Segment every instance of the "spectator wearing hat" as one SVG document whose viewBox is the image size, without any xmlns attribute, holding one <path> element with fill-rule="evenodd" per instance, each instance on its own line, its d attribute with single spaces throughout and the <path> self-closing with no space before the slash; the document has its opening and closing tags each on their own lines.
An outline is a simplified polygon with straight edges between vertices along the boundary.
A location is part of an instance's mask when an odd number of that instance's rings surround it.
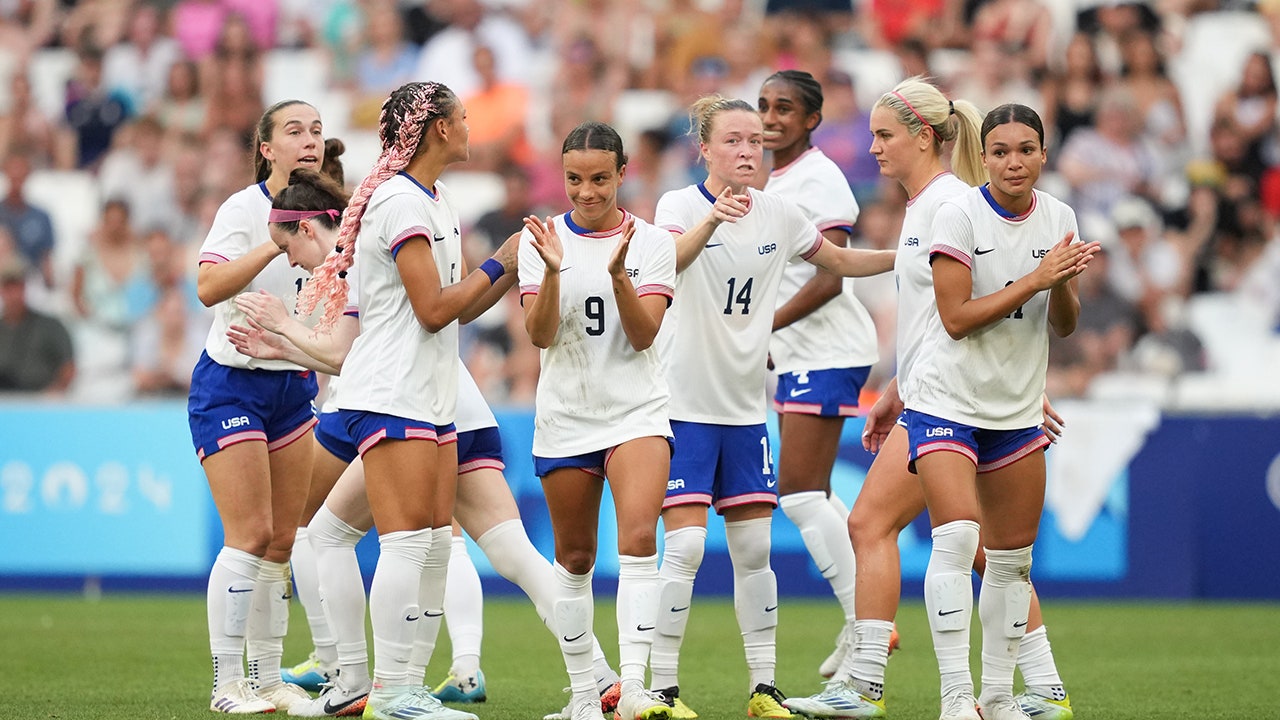
<svg viewBox="0 0 1280 720">
<path fill-rule="evenodd" d="M 65 394 L 75 374 L 74 356 L 70 334 L 60 321 L 31 309 L 26 302 L 26 266 L 20 261 L 10 261 L 0 268 L 0 388 L 0 392 L 50 393 Z"/>
</svg>

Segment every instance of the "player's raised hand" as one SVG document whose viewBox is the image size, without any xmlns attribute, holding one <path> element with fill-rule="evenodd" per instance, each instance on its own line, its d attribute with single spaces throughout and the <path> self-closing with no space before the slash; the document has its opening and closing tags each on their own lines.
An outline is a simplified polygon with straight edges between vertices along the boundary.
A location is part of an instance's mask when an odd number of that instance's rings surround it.
<svg viewBox="0 0 1280 720">
<path fill-rule="evenodd" d="M 610 257 L 607 268 L 611 276 L 620 277 L 626 275 L 625 262 L 630 242 L 634 235 L 635 230 L 634 223 L 634 218 L 628 218 L 623 228 L 622 235 Z"/>
<path fill-rule="evenodd" d="M 231 325 L 225 335 L 239 353 L 247 356 L 267 360 L 287 359 L 285 342 L 282 337 L 261 327 L 250 318 L 249 322 L 251 327 L 236 325 Z"/>
<path fill-rule="evenodd" d="M 524 219 L 525 226 L 531 233 L 533 240 L 532 244 L 543 260 L 548 270 L 559 272 L 563 258 L 563 249 L 558 236 L 554 229 L 554 219 L 548 216 L 545 221 L 531 214 Z"/>
<path fill-rule="evenodd" d="M 726 187 L 717 197 L 711 212 L 718 222 L 735 222 L 747 213 L 749 206 L 749 195 L 744 193 L 740 195 L 733 194 L 730 188 Z"/>
<path fill-rule="evenodd" d="M 280 299 L 264 290 L 260 290 L 256 292 L 244 293 L 236 296 L 234 301 L 238 309 L 245 313 L 252 323 L 271 333 L 282 333 L 286 323 L 289 318 L 289 313 Z"/>
<path fill-rule="evenodd" d="M 1068 234 L 1048 251 L 1036 269 L 1031 273 L 1035 287 L 1039 290 L 1048 290 L 1061 285 L 1084 271 L 1090 261 L 1101 245 L 1097 242 L 1085 243 L 1074 242 L 1075 236 L 1073 232 Z"/>
</svg>

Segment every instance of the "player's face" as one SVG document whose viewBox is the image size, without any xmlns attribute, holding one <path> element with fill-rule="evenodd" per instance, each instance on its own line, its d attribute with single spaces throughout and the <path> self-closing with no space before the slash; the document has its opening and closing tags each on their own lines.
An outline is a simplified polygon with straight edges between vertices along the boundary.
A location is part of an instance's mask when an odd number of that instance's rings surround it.
<svg viewBox="0 0 1280 720">
<path fill-rule="evenodd" d="M 267 160 L 271 162 L 274 174 L 286 177 L 296 168 L 303 167 L 319 170 L 324 160 L 324 146 L 323 127 L 317 109 L 305 103 L 294 103 L 276 111 L 274 129 L 270 138 L 261 144 L 260 151 Z"/>
<path fill-rule="evenodd" d="M 708 172 L 722 183 L 737 188 L 747 186 L 754 178 L 763 158 L 763 127 L 759 114 L 742 110 L 731 110 L 720 113 L 713 118 L 709 142 L 701 145 L 701 153 L 708 166 Z"/>
<path fill-rule="evenodd" d="M 817 126 L 820 117 L 819 113 L 806 113 L 798 92 L 790 82 L 775 79 L 765 83 L 761 89 L 758 100 L 758 108 L 763 126 L 764 147 L 771 151 L 790 148 L 803 144 L 807 145 L 810 132 Z"/>
<path fill-rule="evenodd" d="M 449 146 L 452 150 L 451 157 L 451 162 L 466 162 L 469 158 L 469 127 L 466 121 L 466 109 L 459 103 L 446 121 L 449 131 Z"/>
<path fill-rule="evenodd" d="M 1035 129 L 1020 122 L 1008 122 L 995 127 L 986 136 L 984 141 L 983 158 L 990 181 L 990 190 L 997 201 L 1004 205 L 1006 200 L 1015 202 L 1030 195 L 1046 160 L 1046 152 Z"/>
<path fill-rule="evenodd" d="M 562 158 L 566 194 L 574 209 L 574 220 L 583 227 L 594 230 L 604 230 L 616 224 L 617 195 L 626 167 L 617 168 L 617 155 L 611 151 L 595 149 L 569 150 Z"/>
<path fill-rule="evenodd" d="M 282 225 L 275 223 L 269 224 L 269 231 L 272 241 L 285 253 L 292 267 L 299 267 L 311 273 L 317 267 L 324 262 L 328 254 L 335 247 L 337 236 L 337 228 L 329 229 L 315 220 L 304 219 L 298 222 L 298 231 L 290 234 Z"/>
<path fill-rule="evenodd" d="M 869 126 L 873 136 L 873 141 L 869 151 L 879 164 L 881 175 L 897 180 L 902 181 L 909 177 L 922 158 L 922 141 L 919 135 L 913 136 L 906 125 L 902 124 L 893 111 L 882 105 L 877 105 L 871 112 Z"/>
</svg>

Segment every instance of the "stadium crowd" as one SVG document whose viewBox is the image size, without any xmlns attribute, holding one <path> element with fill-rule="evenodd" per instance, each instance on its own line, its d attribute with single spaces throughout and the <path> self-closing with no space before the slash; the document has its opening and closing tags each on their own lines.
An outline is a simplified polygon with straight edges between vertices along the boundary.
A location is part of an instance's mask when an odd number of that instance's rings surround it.
<svg viewBox="0 0 1280 720">
<path fill-rule="evenodd" d="M 1096 270 L 1082 277 L 1080 330 L 1051 347 L 1049 392 L 1052 397 L 1086 396 L 1097 377 L 1126 373 L 1160 379 L 1220 369 L 1206 330 L 1245 327 L 1254 343 L 1236 333 L 1237 347 L 1273 353 L 1280 324 L 1280 141 L 1274 68 L 1280 41 L 1280 3 L 1238 0 L 1057 0 L 863 0 L 853 3 L 794 0 L 594 0 L 568 4 L 549 0 L 177 0 L 21 0 L 0 4 L 0 169 L 5 179 L 0 208 L 0 391 L 55 394 L 86 401 L 185 394 L 211 319 L 195 296 L 196 255 L 219 205 L 251 176 L 249 142 L 264 105 L 294 95 L 321 108 L 328 135 L 347 143 L 347 185 L 357 184 L 375 153 L 378 110 L 389 91 L 410 80 L 440 80 L 458 93 L 468 111 L 472 159 L 450 181 L 466 209 L 464 238 L 474 268 L 530 214 L 562 206 L 559 139 L 580 122 L 595 118 L 620 128 L 631 151 L 620 202 L 638 217 L 652 219 L 658 196 L 701 178 L 684 108 L 711 91 L 755 102 L 762 80 L 777 69 L 804 68 L 820 79 L 826 92 L 825 115 L 812 140 L 841 167 L 862 208 L 853 234 L 863 248 L 893 248 L 907 197 L 869 155 L 869 103 L 903 77 L 925 75 L 984 112 L 1003 102 L 1023 102 L 1044 114 L 1052 161 L 1041 185 L 1075 207 L 1084 237 L 1104 243 Z M 464 332 L 464 358 L 487 398 L 496 404 L 531 405 L 538 372 L 538 350 L 526 340 L 515 293 Z M 894 294 L 889 275 L 854 284 L 876 322 L 882 355 L 869 388 L 893 376 Z M 1227 298 L 1220 304 L 1197 305 L 1200 297 Z M 1240 314 L 1255 322 L 1216 322 Z"/>
</svg>

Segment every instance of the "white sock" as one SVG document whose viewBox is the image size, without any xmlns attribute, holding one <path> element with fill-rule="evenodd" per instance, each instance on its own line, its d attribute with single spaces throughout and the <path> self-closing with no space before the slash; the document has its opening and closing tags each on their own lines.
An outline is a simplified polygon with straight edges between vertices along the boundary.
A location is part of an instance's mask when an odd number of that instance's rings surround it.
<svg viewBox="0 0 1280 720">
<path fill-rule="evenodd" d="M 337 659 L 340 670 L 339 678 L 344 689 L 362 687 L 369 679 L 367 640 L 365 626 L 366 596 L 355 548 L 360 540 L 366 533 L 351 527 L 341 520 L 323 505 L 309 525 L 308 536 L 315 553 L 317 567 L 324 569 L 318 575 L 318 585 L 323 606 L 336 642 Z"/>
<path fill-rule="evenodd" d="M 1042 626 L 1025 634 L 1020 645 L 1017 663 L 1028 691 L 1041 696 L 1059 700 L 1066 699 L 1065 688 L 1058 672 L 1048 637 L 1046 627 Z"/>
<path fill-rule="evenodd" d="M 316 558 L 306 527 L 299 527 L 296 531 L 295 542 L 291 557 L 292 574 L 298 598 L 304 609 L 317 659 L 328 669 L 337 665 L 337 648 L 320 598 L 319 587 L 319 575 L 316 564 Z"/>
<path fill-rule="evenodd" d="M 519 587 L 533 603 L 537 613 L 552 634 L 557 637 L 551 621 L 559 588 L 553 566 L 534 547 L 519 519 L 513 519 L 497 524 L 475 541 L 497 573 Z M 596 666 L 598 679 L 614 674 L 593 633 L 593 660 Z"/>
<path fill-rule="evenodd" d="M 447 628 L 452 650 L 451 672 L 459 678 L 474 675 L 480 666 L 481 645 L 483 634 L 483 592 L 480 578 L 468 552 L 465 537 L 453 536 L 451 543 L 451 550 L 444 602 Z"/>
<path fill-rule="evenodd" d="M 447 525 L 431 530 L 431 546 L 420 578 L 419 593 L 419 606 L 422 612 L 418 624 L 408 667 L 410 685 L 423 683 L 426 667 L 430 664 L 444 618 L 444 606 L 447 583 L 447 573 L 452 553 L 452 527 Z"/>
<path fill-rule="evenodd" d="M 594 609 L 592 591 L 592 570 L 582 575 L 574 575 L 556 562 L 554 569 L 560 593 L 555 605 L 553 626 L 556 630 L 559 643 L 570 680 L 570 686 L 574 699 L 589 697 L 598 699 L 592 656 L 592 630 Z"/>
<path fill-rule="evenodd" d="M 854 601 L 855 577 L 855 559 L 847 524 L 848 512 L 841 516 L 822 490 L 785 495 L 780 498 L 780 504 L 784 512 L 800 531 L 802 538 L 809 553 L 821 573 L 828 581 L 844 612 L 846 624 L 853 622 L 856 616 Z"/>
<path fill-rule="evenodd" d="M 982 623 L 983 644 L 982 651 L 982 691 L 979 700 L 982 705 L 1012 698 L 1014 674 L 1020 643 L 1026 629 L 1031 591 L 1029 576 L 1032 559 L 1032 545 L 1011 550 L 985 549 L 986 563 L 979 600 L 979 613 Z"/>
<path fill-rule="evenodd" d="M 619 570 L 616 607 L 616 617 L 619 630 L 619 671 L 622 681 L 627 684 L 634 683 L 637 689 L 642 689 L 656 625 L 659 582 L 658 558 L 655 554 L 647 557 L 620 555 L 619 560 Z"/>
<path fill-rule="evenodd" d="M 248 553 L 224 546 L 218 554 L 212 567 L 207 588 L 207 616 L 214 676 L 213 687 L 215 692 L 226 683 L 245 678 L 243 663 L 244 659 L 246 626 L 252 603 L 253 592 L 260 568 L 261 559 Z"/>
<path fill-rule="evenodd" d="M 374 681 L 385 687 L 402 687 L 410 684 L 408 666 L 421 614 L 419 595 L 421 577 L 431 548 L 432 530 L 428 528 L 422 530 L 390 532 L 380 536 L 380 553 L 370 591 L 369 604 L 374 636 Z"/>
<path fill-rule="evenodd" d="M 778 605 L 776 577 L 770 567 L 769 560 L 771 541 L 771 516 L 757 519 L 725 523 L 726 541 L 733 567 L 735 611 L 741 631 L 749 674 L 748 692 L 752 691 L 759 684 L 775 685 L 776 651 L 776 629 L 778 621 Z"/>
<path fill-rule="evenodd" d="M 979 539 L 979 525 L 973 521 L 962 520 L 950 522 L 932 529 L 933 546 L 925 576 L 925 600 L 941 681 L 941 694 L 944 698 L 962 690 L 973 693 L 973 684 L 969 666 L 969 642 L 973 600 L 971 574 Z"/>
<path fill-rule="evenodd" d="M 651 687 L 657 690 L 678 685 L 678 659 L 690 612 L 693 584 L 705 552 L 706 527 L 691 526 L 666 532 L 664 536 L 664 547 L 659 573 L 660 580 L 659 591 L 658 626 L 651 650 Z"/>
<path fill-rule="evenodd" d="M 254 588 L 252 605 L 246 629 L 246 656 L 249 678 L 254 680 L 258 688 L 271 687 L 281 682 L 280 668 L 283 655 L 283 639 L 287 633 L 290 597 L 289 564 L 264 561 L 260 565 L 259 574 Z"/>
<path fill-rule="evenodd" d="M 883 620 L 856 620 L 853 627 L 854 646 L 843 662 L 832 680 L 851 680 L 862 694 L 874 700 L 882 699 L 891 636 L 894 626 L 893 621 Z"/>
</svg>

